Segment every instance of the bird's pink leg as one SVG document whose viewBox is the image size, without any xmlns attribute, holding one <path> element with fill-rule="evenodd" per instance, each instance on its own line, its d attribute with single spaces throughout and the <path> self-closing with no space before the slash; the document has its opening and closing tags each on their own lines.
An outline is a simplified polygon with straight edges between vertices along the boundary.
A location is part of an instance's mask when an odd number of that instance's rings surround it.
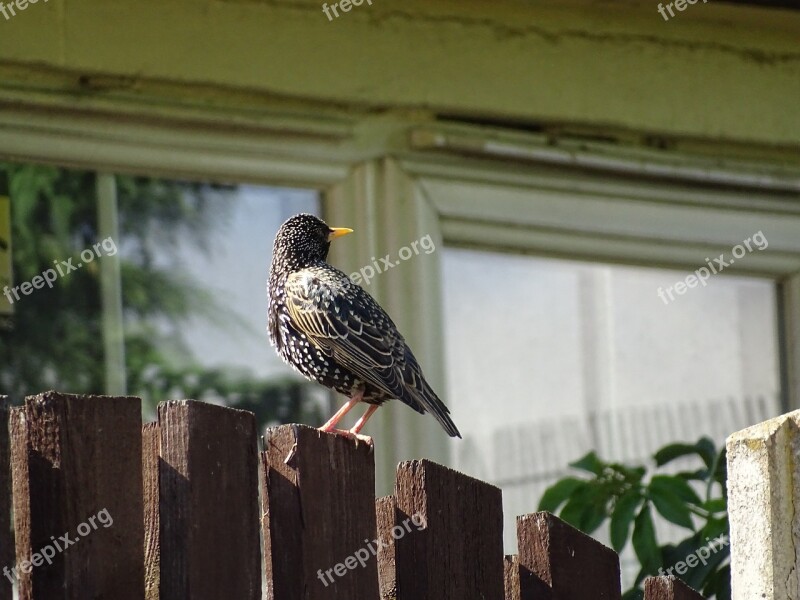
<svg viewBox="0 0 800 600">
<path fill-rule="evenodd" d="M 370 405 L 366 412 L 364 414 L 350 430 L 350 432 L 357 435 L 367 422 L 372 415 L 379 407 L 379 405 Z"/>
<path fill-rule="evenodd" d="M 351 430 L 345 430 L 335 429 L 338 423 L 357 403 L 361 402 L 364 393 L 363 389 L 358 392 L 343 406 L 337 412 L 334 416 L 319 429 L 324 432 L 333 433 L 355 440 L 357 446 L 359 441 L 365 441 L 371 448 L 373 444 L 371 437 L 360 435 L 358 432 L 364 425 L 369 417 L 377 406 L 371 406 L 362 418 L 356 424 Z"/>
<path fill-rule="evenodd" d="M 323 426 L 319 428 L 321 431 L 328 432 L 333 431 L 340 420 L 361 401 L 363 394 L 363 389 L 357 393 L 330 418 Z"/>
</svg>

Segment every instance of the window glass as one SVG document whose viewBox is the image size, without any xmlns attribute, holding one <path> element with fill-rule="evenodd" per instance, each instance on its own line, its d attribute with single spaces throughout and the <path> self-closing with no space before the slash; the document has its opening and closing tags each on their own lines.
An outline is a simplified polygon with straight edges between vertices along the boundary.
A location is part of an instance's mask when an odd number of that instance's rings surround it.
<svg viewBox="0 0 800 600">
<path fill-rule="evenodd" d="M 298 212 L 320 213 L 317 191 L 242 185 L 235 186 L 124 176 L 113 177 L 112 193 L 101 196 L 97 173 L 44 166 L 7 164 L 0 167 L 8 182 L 10 203 L 0 200 L 0 261 L 11 262 L 11 271 L 0 269 L 4 304 L 0 309 L 0 394 L 8 394 L 16 404 L 26 396 L 51 389 L 74 393 L 105 394 L 108 378 L 104 341 L 117 338 L 124 347 L 124 372 L 120 379 L 129 394 L 143 397 L 146 416 L 153 416 L 157 402 L 190 397 L 254 411 L 262 424 L 287 421 L 320 422 L 328 409 L 326 390 L 307 382 L 282 363 L 270 345 L 267 332 L 267 280 L 274 234 L 285 219 Z M 108 286 L 102 286 L 101 273 L 115 260 L 122 307 L 121 318 L 110 317 Z"/>
<path fill-rule="evenodd" d="M 686 272 L 591 263 L 448 248 L 443 255 L 447 380 L 447 397 L 465 440 L 452 444 L 458 469 L 500 485 L 504 489 L 506 551 L 516 548 L 514 516 L 534 511 L 544 489 L 565 473 L 567 463 L 594 449 L 605 459 L 642 462 L 665 443 L 696 440 L 707 434 L 719 445 L 732 432 L 780 413 L 779 367 L 775 285 L 770 280 L 718 275 L 665 303 L 657 292 L 687 278 Z"/>
</svg>

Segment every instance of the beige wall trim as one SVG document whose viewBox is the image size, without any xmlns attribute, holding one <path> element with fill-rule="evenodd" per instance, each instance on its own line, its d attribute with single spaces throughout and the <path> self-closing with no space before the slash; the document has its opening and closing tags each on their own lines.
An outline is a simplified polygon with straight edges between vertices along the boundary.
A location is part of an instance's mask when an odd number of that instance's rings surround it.
<svg viewBox="0 0 800 600">
<path fill-rule="evenodd" d="M 255 133 L 234 128 L 227 130 L 219 127 L 213 130 L 183 121 L 169 121 L 131 120 L 128 115 L 82 115 L 72 113 L 45 113 L 0 109 L 0 157 L 13 161 L 57 164 L 70 167 L 171 177 L 224 181 L 244 181 L 320 187 L 341 179 L 347 174 L 348 164 L 344 159 L 335 160 L 333 151 L 326 153 L 318 149 L 334 145 L 328 136 L 297 135 L 291 131 Z"/>
<path fill-rule="evenodd" d="M 198 96 L 213 106 L 240 105 L 254 111 L 286 100 L 370 114 L 400 110 L 521 125 L 571 124 L 734 143 L 800 147 L 800 113 L 795 102 L 800 95 L 800 12 L 710 2 L 693 7 L 672 22 L 664 22 L 651 1 L 598 2 L 594 0 L 461 2 L 408 0 L 363 6 L 331 22 L 322 12 L 320 2 L 248 0 L 229 2 L 190 0 L 127 2 L 100 0 L 50 0 L 3 24 L 0 40 L 0 85 L 26 93 L 38 90 L 84 102 L 90 97 L 135 96 L 158 84 L 157 93 L 175 93 L 184 105 L 194 102 L 201 87 L 210 90 Z"/>
<path fill-rule="evenodd" d="M 782 357 L 784 366 L 782 386 L 784 390 L 784 403 L 790 409 L 800 409 L 800 273 L 796 273 L 784 279 L 781 283 L 781 314 L 780 327 L 782 346 Z"/>
<path fill-rule="evenodd" d="M 570 167 L 574 169 L 619 175 L 656 178 L 664 180 L 758 189 L 767 188 L 773 191 L 800 192 L 800 163 L 794 166 L 767 161 L 757 162 L 692 154 L 598 142 L 567 136 L 533 134 L 523 135 L 485 130 L 478 132 L 450 132 L 446 127 L 414 129 L 411 133 L 411 147 L 417 150 L 436 150 L 459 154 L 539 164 Z"/>
</svg>

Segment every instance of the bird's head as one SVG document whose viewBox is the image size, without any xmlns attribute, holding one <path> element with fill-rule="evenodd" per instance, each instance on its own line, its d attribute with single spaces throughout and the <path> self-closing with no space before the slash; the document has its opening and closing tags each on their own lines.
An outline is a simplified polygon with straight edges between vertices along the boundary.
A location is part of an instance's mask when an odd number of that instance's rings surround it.
<svg viewBox="0 0 800 600">
<path fill-rule="evenodd" d="M 290 268 L 301 268 L 320 261 L 324 261 L 327 257 L 331 241 L 336 238 L 351 233 L 352 229 L 331 227 L 314 215 L 308 214 L 299 214 L 290 218 L 280 227 L 275 240 L 273 252 L 273 264 L 277 261 Z"/>
</svg>

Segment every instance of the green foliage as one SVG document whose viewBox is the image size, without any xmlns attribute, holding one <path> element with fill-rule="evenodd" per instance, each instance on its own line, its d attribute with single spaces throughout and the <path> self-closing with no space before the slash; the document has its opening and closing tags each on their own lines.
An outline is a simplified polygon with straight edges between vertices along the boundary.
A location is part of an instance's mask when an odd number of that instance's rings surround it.
<svg viewBox="0 0 800 600">
<path fill-rule="evenodd" d="M 701 438 L 696 444 L 670 444 L 653 455 L 657 469 L 679 458 L 694 457 L 703 465 L 695 470 L 681 471 L 675 474 L 648 474 L 644 466 L 633 467 L 603 461 L 592 451 L 569 466 L 586 473 L 589 477 L 567 476 L 544 491 L 538 510 L 550 511 L 589 535 L 608 521 L 611 544 L 615 551 L 622 552 L 629 539 L 640 567 L 633 587 L 624 594 L 623 600 L 641 600 L 643 596 L 642 583 L 647 576 L 662 574 L 682 561 L 687 568 L 683 574 L 674 569 L 672 573 L 709 598 L 731 600 L 730 583 L 729 549 L 727 544 L 710 545 L 728 533 L 725 448 L 718 452 L 710 438 Z M 663 519 L 691 533 L 677 544 L 659 544 L 655 528 L 654 517 Z M 704 560 L 693 560 L 695 566 L 686 565 L 685 561 L 700 550 Z"/>
<path fill-rule="evenodd" d="M 289 379 L 261 381 L 247 374 L 198 367 L 180 334 L 190 318 L 198 316 L 228 329 L 236 324 L 228 312 L 216 303 L 203 284 L 181 275 L 177 264 L 177 240 L 189 240 L 198 253 L 213 251 L 213 234 L 228 221 L 228 189 L 217 186 L 118 175 L 117 182 L 120 239 L 115 240 L 120 255 L 125 325 L 126 374 L 129 393 L 142 396 L 151 412 L 157 402 L 168 399 L 196 398 L 253 410 L 261 423 L 318 418 L 316 403 L 311 399 L 307 383 Z M 56 280 L 52 289 L 45 287 L 15 303 L 13 316 L 0 330 L 0 390 L 18 404 L 25 395 L 53 389 L 76 393 L 103 393 L 105 385 L 98 264 L 91 263 Z M 97 226 L 96 179 L 93 173 L 44 166 L 0 164 L 0 173 L 6 174 L 12 202 L 12 236 L 14 281 L 19 285 L 53 266 L 54 261 L 79 260 L 80 252 L 98 242 Z"/>
</svg>

